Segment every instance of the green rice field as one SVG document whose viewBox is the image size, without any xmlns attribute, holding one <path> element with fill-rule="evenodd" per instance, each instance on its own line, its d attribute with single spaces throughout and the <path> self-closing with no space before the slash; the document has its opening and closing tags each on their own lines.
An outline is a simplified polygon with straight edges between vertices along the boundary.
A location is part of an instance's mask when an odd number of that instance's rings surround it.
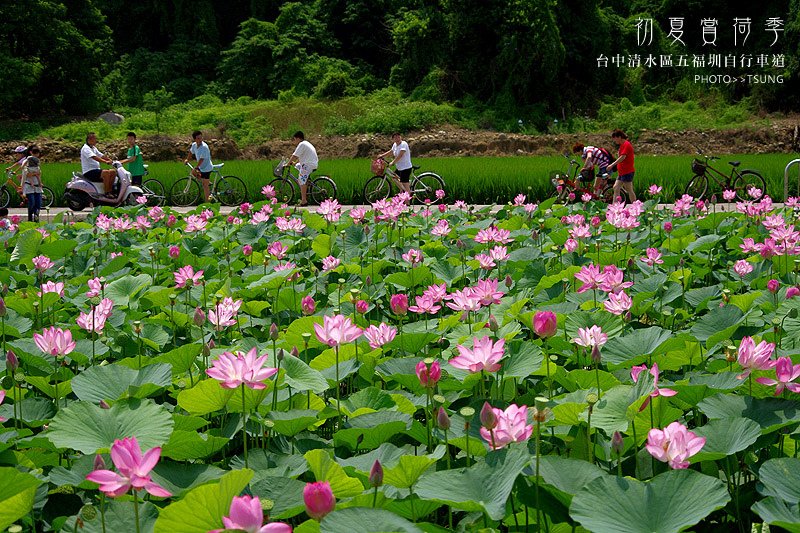
<svg viewBox="0 0 800 533">
<path fill-rule="evenodd" d="M 484 204 L 509 202 L 517 193 L 524 193 L 531 199 L 543 199 L 549 195 L 551 188 L 549 177 L 552 171 L 566 171 L 567 161 L 561 156 L 491 157 L 415 158 L 414 162 L 422 168 L 416 172 L 432 171 L 438 173 L 446 182 L 447 201 L 463 200 L 470 203 Z M 663 198 L 670 201 L 681 195 L 686 184 L 691 178 L 691 155 L 676 156 L 637 156 L 635 186 L 638 193 L 643 193 L 652 183 L 664 187 Z M 366 181 L 371 177 L 369 160 L 364 159 L 321 160 L 318 173 L 331 176 L 338 185 L 339 201 L 344 204 L 363 203 L 361 192 Z M 775 200 L 783 200 L 783 185 L 784 167 L 794 156 L 787 154 L 767 154 L 763 155 L 732 155 L 723 157 L 713 165 L 727 175 L 731 169 L 727 162 L 731 160 L 741 161 L 741 169 L 759 170 L 767 182 L 767 191 Z M 223 174 L 233 174 L 243 179 L 248 187 L 249 201 L 261 200 L 260 188 L 273 179 L 272 170 L 277 161 L 248 161 L 226 161 Z M 58 206 L 65 186 L 73 170 L 79 170 L 78 164 L 55 163 L 43 165 L 43 181 L 55 191 Z M 167 192 L 174 181 L 186 175 L 186 168 L 177 162 L 150 163 L 150 177 L 157 178 L 165 185 Z M 797 171 L 796 166 L 790 186 L 790 195 L 798 195 Z M 708 194 L 722 190 L 712 183 Z"/>
</svg>

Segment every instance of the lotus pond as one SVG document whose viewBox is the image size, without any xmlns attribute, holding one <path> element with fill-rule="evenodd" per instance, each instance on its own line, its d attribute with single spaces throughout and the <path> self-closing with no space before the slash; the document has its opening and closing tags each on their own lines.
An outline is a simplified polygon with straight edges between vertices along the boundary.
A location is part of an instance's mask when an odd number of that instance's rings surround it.
<svg viewBox="0 0 800 533">
<path fill-rule="evenodd" d="M 629 205 L 530 203 L 521 195 L 505 206 L 477 210 L 463 203 L 413 207 L 398 197 L 362 210 L 325 202 L 316 213 L 280 206 L 266 189 L 264 200 L 224 216 L 204 206 L 187 215 L 145 206 L 92 213 L 86 221 L 62 220 L 46 224 L 2 220 L 0 404 L 0 531 L 204 533 L 210 531 L 287 532 L 602 531 L 643 532 L 760 530 L 765 524 L 800 532 L 800 395 L 800 318 L 798 201 L 776 208 L 768 198 L 725 212 L 687 197 L 659 210 L 656 187 L 650 200 Z"/>
</svg>

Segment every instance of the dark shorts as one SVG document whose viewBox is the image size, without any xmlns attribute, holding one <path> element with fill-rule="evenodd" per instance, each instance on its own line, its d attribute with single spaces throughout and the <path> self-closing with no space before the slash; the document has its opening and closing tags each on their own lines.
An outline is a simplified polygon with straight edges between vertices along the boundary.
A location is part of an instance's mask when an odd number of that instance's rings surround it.
<svg viewBox="0 0 800 533">
<path fill-rule="evenodd" d="M 84 178 L 92 182 L 102 182 L 102 173 L 101 169 L 93 169 L 83 174 Z"/>
<path fill-rule="evenodd" d="M 632 172 L 627 174 L 619 175 L 617 179 L 622 182 L 632 182 L 634 177 L 634 172 Z"/>
<path fill-rule="evenodd" d="M 143 177 L 142 175 L 133 175 L 131 178 L 132 184 L 138 186 L 142 185 L 142 181 Z"/>
<path fill-rule="evenodd" d="M 401 183 L 409 183 L 412 170 L 412 168 L 408 168 L 408 169 L 401 170 L 397 170 L 396 172 L 398 176 Z"/>
<path fill-rule="evenodd" d="M 211 171 L 208 172 L 200 172 L 200 178 L 206 180 L 210 179 Z"/>
</svg>

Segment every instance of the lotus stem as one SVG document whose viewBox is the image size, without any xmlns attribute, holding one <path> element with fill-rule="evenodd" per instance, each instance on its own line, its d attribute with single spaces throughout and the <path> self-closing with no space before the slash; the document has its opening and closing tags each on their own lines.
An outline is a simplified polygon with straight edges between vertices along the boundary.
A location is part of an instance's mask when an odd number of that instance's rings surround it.
<svg viewBox="0 0 800 533">
<path fill-rule="evenodd" d="M 242 404 L 242 408 L 243 426 L 242 430 L 243 442 L 243 446 L 245 465 L 246 468 L 249 468 L 248 458 L 247 441 L 247 412 L 245 406 L 245 386 L 243 382 L 240 386 L 241 390 Z"/>
</svg>

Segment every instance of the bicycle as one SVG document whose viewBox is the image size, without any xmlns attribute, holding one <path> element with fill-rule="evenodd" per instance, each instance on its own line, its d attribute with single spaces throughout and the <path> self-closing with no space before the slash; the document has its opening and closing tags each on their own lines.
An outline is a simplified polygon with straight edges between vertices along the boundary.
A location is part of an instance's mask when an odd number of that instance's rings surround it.
<svg viewBox="0 0 800 533">
<path fill-rule="evenodd" d="M 210 186 L 210 195 L 212 200 L 217 199 L 225 206 L 238 206 L 247 198 L 247 187 L 241 179 L 232 175 L 222 176 L 220 170 L 224 165 L 224 163 L 212 165 L 213 180 Z M 201 187 L 193 173 L 194 167 L 187 162 L 190 171 L 189 175 L 176 181 L 170 189 L 170 197 L 173 205 L 182 207 L 193 205 L 200 196 Z"/>
<path fill-rule="evenodd" d="M 276 177 L 269 184 L 274 190 L 277 198 L 285 203 L 291 204 L 295 196 L 295 183 L 298 183 L 299 171 L 292 172 L 292 167 L 288 165 L 286 160 L 282 159 L 274 169 L 272 174 Z M 307 182 L 307 192 L 308 196 L 314 203 L 319 204 L 328 199 L 336 199 L 338 192 L 335 182 L 328 175 L 313 176 L 313 172 Z"/>
<path fill-rule="evenodd" d="M 607 173 L 599 177 L 605 182 L 600 188 L 596 189 L 594 185 L 594 177 L 588 181 L 581 179 L 579 172 L 581 165 L 576 159 L 571 158 L 569 154 L 562 154 L 569 163 L 566 172 L 558 171 L 554 171 L 550 172 L 550 180 L 554 188 L 551 197 L 555 197 L 560 201 L 568 200 L 570 193 L 574 194 L 575 199 L 581 199 L 584 194 L 589 194 L 592 200 L 601 200 L 607 203 L 613 203 L 614 199 L 613 183 L 614 179 Z"/>
<path fill-rule="evenodd" d="M 444 180 L 436 173 L 427 171 L 417 175 L 416 171 L 421 167 L 413 164 L 410 179 L 410 191 L 412 198 L 421 203 L 437 203 L 444 197 L 436 191 L 444 191 L 445 187 Z M 400 180 L 395 170 L 386 166 L 381 174 L 375 175 L 366 182 L 363 191 L 363 196 L 366 203 L 371 204 L 377 201 L 387 199 L 392 191 L 392 182 L 400 190 Z"/>
<path fill-rule="evenodd" d="M 694 176 L 686 186 L 685 193 L 696 199 L 702 199 L 708 190 L 709 178 L 725 190 L 733 190 L 740 201 L 752 200 L 760 200 L 766 191 L 766 181 L 756 170 L 738 170 L 741 161 L 729 161 L 731 168 L 730 175 L 726 176 L 722 172 L 711 166 L 711 162 L 720 158 L 704 154 L 700 149 L 696 148 L 696 151 L 705 161 L 695 158 L 692 162 L 691 166 Z M 761 192 L 757 197 L 753 196 L 749 192 L 753 187 Z"/>
<path fill-rule="evenodd" d="M 147 199 L 147 205 L 151 207 L 164 205 L 166 201 L 166 195 L 164 185 L 157 179 L 151 178 L 142 181 L 141 188 L 144 195 Z M 149 165 L 145 164 L 144 167 L 144 176 L 149 175 Z"/>
<path fill-rule="evenodd" d="M 0 208 L 4 208 L 9 207 L 12 199 L 11 189 L 21 198 L 20 208 L 27 205 L 27 199 L 22 195 L 22 189 L 15 180 L 16 174 L 12 171 L 6 171 L 7 182 L 0 187 Z M 55 196 L 53 190 L 46 186 L 42 186 L 42 201 L 41 205 L 42 209 L 47 209 L 51 207 L 54 201 Z"/>
</svg>

